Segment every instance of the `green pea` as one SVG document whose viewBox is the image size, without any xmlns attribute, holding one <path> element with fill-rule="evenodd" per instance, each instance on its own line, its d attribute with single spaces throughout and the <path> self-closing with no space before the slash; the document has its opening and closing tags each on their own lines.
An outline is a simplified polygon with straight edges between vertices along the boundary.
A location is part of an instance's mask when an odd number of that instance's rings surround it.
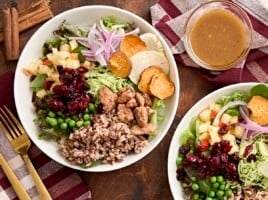
<svg viewBox="0 0 268 200">
<path fill-rule="evenodd" d="M 212 187 L 214 190 L 219 189 L 217 188 L 221 185 L 217 182 L 212 184 Z"/>
<path fill-rule="evenodd" d="M 206 197 L 205 200 L 214 200 L 210 197 Z"/>
<path fill-rule="evenodd" d="M 90 125 L 92 123 L 88 120 L 87 120 L 83 122 L 83 125 L 86 126 Z"/>
<path fill-rule="evenodd" d="M 199 185 L 197 183 L 193 183 L 192 185 L 192 189 L 195 191 L 199 189 Z"/>
<path fill-rule="evenodd" d="M 225 192 L 225 196 L 229 197 L 232 196 L 233 193 L 231 189 L 227 189 Z"/>
<path fill-rule="evenodd" d="M 79 127 L 83 126 L 84 121 L 80 120 L 76 122 L 76 126 Z"/>
<path fill-rule="evenodd" d="M 73 115 L 72 118 L 74 120 L 78 120 L 78 116 L 77 115 Z"/>
<path fill-rule="evenodd" d="M 215 197 L 215 192 L 214 191 L 210 191 L 208 194 L 209 197 Z"/>
<path fill-rule="evenodd" d="M 65 120 L 66 123 L 67 121 L 67 123 L 72 119 L 69 117 L 68 116 Z"/>
<path fill-rule="evenodd" d="M 63 113 L 60 111 L 56 113 L 58 114 L 57 115 L 61 117 L 64 117 Z"/>
<path fill-rule="evenodd" d="M 191 177 L 191 180 L 194 182 L 198 181 L 197 180 L 197 178 L 195 177 Z"/>
<path fill-rule="evenodd" d="M 56 118 L 54 117 L 56 116 L 54 112 L 50 111 L 49 110 L 48 116 L 52 118 Z"/>
<path fill-rule="evenodd" d="M 217 180 L 218 179 L 214 176 L 213 175 L 210 179 L 211 184 L 212 183 L 215 183 Z"/>
<path fill-rule="evenodd" d="M 200 194 L 196 193 L 194 195 L 193 193 L 192 199 L 195 200 L 199 200 L 199 195 Z"/>
<path fill-rule="evenodd" d="M 94 113 L 96 112 L 96 108 L 94 104 L 92 103 L 91 102 L 88 106 L 88 108 L 89 112 Z"/>
<path fill-rule="evenodd" d="M 68 123 L 71 128 L 75 127 L 76 123 L 74 120 L 70 119 Z"/>
<path fill-rule="evenodd" d="M 46 117 L 45 120 L 45 121 L 48 125 L 51 118 L 50 117 Z"/>
<path fill-rule="evenodd" d="M 54 118 L 49 118 L 48 122 L 52 127 L 57 126 L 57 120 Z"/>
<path fill-rule="evenodd" d="M 59 124 L 63 123 L 64 121 L 64 119 L 60 118 L 57 119 Z"/>
<path fill-rule="evenodd" d="M 66 130 L 68 128 L 68 124 L 65 122 L 64 122 L 60 124 L 60 128 L 64 130 Z"/>
<path fill-rule="evenodd" d="M 224 192 L 220 190 L 219 189 L 216 193 L 217 198 L 218 197 L 220 197 L 224 196 Z"/>
<path fill-rule="evenodd" d="M 221 190 L 225 190 L 225 185 L 220 185 L 219 189 Z"/>
<path fill-rule="evenodd" d="M 222 183 L 224 182 L 224 178 L 222 176 L 218 176 L 216 177 L 217 181 L 217 182 Z"/>
<path fill-rule="evenodd" d="M 84 114 L 83 117 L 84 120 L 90 120 L 91 118 L 92 117 L 88 114 Z"/>
<path fill-rule="evenodd" d="M 183 160 L 183 158 L 179 156 L 176 158 L 176 163 L 177 165 L 181 165 Z"/>
</svg>

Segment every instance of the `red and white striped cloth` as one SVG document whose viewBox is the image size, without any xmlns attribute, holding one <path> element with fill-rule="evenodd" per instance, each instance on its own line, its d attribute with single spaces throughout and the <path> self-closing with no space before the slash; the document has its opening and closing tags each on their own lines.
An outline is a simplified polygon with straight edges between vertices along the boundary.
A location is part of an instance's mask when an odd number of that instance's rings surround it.
<svg viewBox="0 0 268 200">
<path fill-rule="evenodd" d="M 59 164 L 52 160 L 43 153 L 34 145 L 32 145 L 29 151 L 29 155 L 33 164 L 34 165 L 52 197 L 55 200 L 87 200 L 91 199 L 91 193 L 88 187 L 82 180 L 79 176 L 76 171 L 65 167 Z M 31 197 L 31 198 L 36 200 L 39 199 L 39 196 L 31 176 L 28 171 L 26 166 L 21 156 L 16 153 L 13 149 L 10 143 L 0 129 L 0 152 L 5 158 L 16 175 Z M 13 97 L 13 90 L 10 88 L 13 88 L 14 74 L 12 73 L 6 73 L 0 77 L 0 106 L 5 105 L 11 109 L 14 114 L 15 112 L 15 105 Z M 7 178 L 3 172 L 0 166 L 0 200 L 18 199 L 9 182 Z"/>
<path fill-rule="evenodd" d="M 243 66 L 239 66 L 235 68 L 227 70 L 216 75 L 214 73 L 210 73 L 206 70 L 202 69 L 192 61 L 186 53 L 183 43 L 181 39 L 183 37 L 184 27 L 186 21 L 193 9 L 201 3 L 208 1 L 206 0 L 159 0 L 156 4 L 151 7 L 151 13 L 152 23 L 155 28 L 159 30 L 169 45 L 177 62 L 182 64 L 184 66 L 196 67 L 200 72 L 203 77 L 212 82 L 222 85 L 226 85 L 239 82 L 268 82 L 268 7 L 265 6 L 268 2 L 264 5 L 260 2 L 265 2 L 258 0 L 232 0 L 232 2 L 236 3 L 246 11 L 253 25 L 253 39 L 251 49 Z"/>
</svg>

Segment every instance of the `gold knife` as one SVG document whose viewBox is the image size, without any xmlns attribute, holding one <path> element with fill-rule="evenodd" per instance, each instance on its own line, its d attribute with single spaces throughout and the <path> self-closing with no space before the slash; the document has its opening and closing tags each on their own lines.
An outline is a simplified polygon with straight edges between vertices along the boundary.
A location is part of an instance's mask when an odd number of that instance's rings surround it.
<svg viewBox="0 0 268 200">
<path fill-rule="evenodd" d="M 1 153 L 0 154 L 0 164 L 4 172 L 11 184 L 14 190 L 19 198 L 19 199 L 24 200 L 31 200 L 30 196 L 28 194 L 23 186 L 14 173 Z"/>
</svg>

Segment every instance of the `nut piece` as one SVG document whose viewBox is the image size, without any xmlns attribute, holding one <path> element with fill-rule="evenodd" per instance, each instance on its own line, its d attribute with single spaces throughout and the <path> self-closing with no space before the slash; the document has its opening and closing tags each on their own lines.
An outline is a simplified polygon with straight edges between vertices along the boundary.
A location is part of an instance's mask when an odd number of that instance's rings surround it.
<svg viewBox="0 0 268 200">
<path fill-rule="evenodd" d="M 109 65 L 108 63 L 109 68 L 114 75 L 118 77 L 125 78 L 130 74 L 131 68 L 131 63 L 129 59 L 126 55 L 126 54 L 120 51 L 117 51 L 110 56 L 109 61 Z"/>
<path fill-rule="evenodd" d="M 265 98 L 261 96 L 253 96 L 251 100 L 248 103 L 247 107 L 251 110 L 250 119 L 256 123 L 260 125 L 267 125 L 268 123 L 268 99 Z"/>
<path fill-rule="evenodd" d="M 147 48 L 145 42 L 141 40 L 138 36 L 134 35 L 128 35 L 124 37 L 120 44 L 120 51 L 124 52 L 127 56 L 128 57 L 130 57 L 136 53 L 140 51 L 142 51 L 146 49 Z"/>
<path fill-rule="evenodd" d="M 150 94 L 149 86 L 153 76 L 156 74 L 160 73 L 164 73 L 162 69 L 158 66 L 154 66 L 156 65 L 152 66 L 151 66 L 143 70 L 142 74 L 141 75 L 138 83 L 138 87 L 141 92 L 145 93 Z"/>
<path fill-rule="evenodd" d="M 167 75 L 163 73 L 160 73 L 153 76 L 150 84 L 149 89 L 151 93 L 151 94 L 160 99 L 165 99 L 167 98 L 173 94 L 175 90 L 175 86 L 174 86 L 173 82 L 172 82 L 168 79 Z"/>
</svg>

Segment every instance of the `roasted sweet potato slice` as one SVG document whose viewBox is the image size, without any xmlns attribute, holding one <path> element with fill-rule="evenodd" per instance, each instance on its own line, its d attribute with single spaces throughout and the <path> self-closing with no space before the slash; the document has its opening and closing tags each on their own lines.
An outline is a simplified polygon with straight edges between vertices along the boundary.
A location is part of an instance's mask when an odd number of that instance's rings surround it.
<svg viewBox="0 0 268 200">
<path fill-rule="evenodd" d="M 126 35 L 122 41 L 121 40 L 120 47 L 120 51 L 124 52 L 128 57 L 130 57 L 136 53 L 140 51 L 146 50 L 147 47 L 146 46 L 145 42 L 141 40 L 138 36 L 134 35 Z"/>
<path fill-rule="evenodd" d="M 131 63 L 129 59 L 126 55 L 126 54 L 120 51 L 117 51 L 110 56 L 108 66 L 110 70 L 115 76 L 123 78 L 127 77 L 130 73 L 131 69 Z"/>
<path fill-rule="evenodd" d="M 142 72 L 139 80 L 138 85 L 139 90 L 145 93 L 150 94 L 149 86 L 153 76 L 156 74 L 160 73 L 164 73 L 162 69 L 158 66 L 154 65 L 152 66 L 151 66 L 143 70 L 143 72 Z"/>
<path fill-rule="evenodd" d="M 149 89 L 151 93 L 151 94 L 160 99 L 165 99 L 172 95 L 174 93 L 175 89 L 174 83 L 170 81 L 166 74 L 164 73 L 158 73 L 153 76 L 150 84 Z"/>
</svg>

